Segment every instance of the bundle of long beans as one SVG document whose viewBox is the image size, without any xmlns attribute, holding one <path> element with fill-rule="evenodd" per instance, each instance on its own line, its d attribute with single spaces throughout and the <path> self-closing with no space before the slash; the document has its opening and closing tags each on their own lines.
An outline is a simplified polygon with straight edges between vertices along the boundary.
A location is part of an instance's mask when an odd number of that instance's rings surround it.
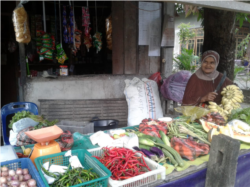
<svg viewBox="0 0 250 187">
<path fill-rule="evenodd" d="M 201 141 L 209 145 L 210 145 L 210 143 L 207 139 L 207 133 L 202 129 L 198 126 L 193 124 L 189 124 L 184 122 L 173 122 L 173 123 L 169 125 L 169 129 L 168 135 L 171 137 L 187 138 L 187 135 L 189 135 L 200 140 Z"/>
</svg>

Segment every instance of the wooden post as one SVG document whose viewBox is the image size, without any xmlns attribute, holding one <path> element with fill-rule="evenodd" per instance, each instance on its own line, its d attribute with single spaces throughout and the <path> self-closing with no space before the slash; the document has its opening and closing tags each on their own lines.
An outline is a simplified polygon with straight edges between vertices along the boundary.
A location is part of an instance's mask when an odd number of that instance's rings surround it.
<svg viewBox="0 0 250 187">
<path fill-rule="evenodd" d="M 173 66 L 173 55 L 174 43 L 174 39 L 172 42 L 168 42 L 167 45 L 163 46 L 162 49 L 162 61 L 161 59 L 162 65 L 162 71 L 161 71 L 163 78 L 166 78 L 171 75 Z M 174 32 L 174 11 L 175 11 L 174 7 L 174 3 L 164 2 L 163 5 L 163 10 L 164 14 L 163 19 L 164 17 L 163 24 L 163 36 L 164 34 L 165 33 L 170 33 Z M 173 23 L 172 22 L 170 27 L 170 24 L 168 22 L 170 21 L 170 18 Z"/>
<path fill-rule="evenodd" d="M 207 168 L 206 179 L 205 187 L 234 187 L 235 183 L 237 164 L 240 146 L 240 142 L 228 136 L 221 134 L 219 135 L 213 136 L 213 137 L 210 150 L 210 155 Z"/>
</svg>

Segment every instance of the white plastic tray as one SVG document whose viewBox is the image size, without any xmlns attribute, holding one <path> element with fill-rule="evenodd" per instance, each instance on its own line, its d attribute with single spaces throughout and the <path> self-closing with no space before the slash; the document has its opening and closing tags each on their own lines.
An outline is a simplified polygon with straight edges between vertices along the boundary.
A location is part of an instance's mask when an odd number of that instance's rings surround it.
<svg viewBox="0 0 250 187">
<path fill-rule="evenodd" d="M 137 187 L 155 182 L 156 180 L 160 179 L 164 180 L 166 176 L 165 175 L 165 167 L 164 167 L 148 158 L 146 158 L 144 157 L 146 163 L 151 170 L 151 171 L 145 173 L 122 181 L 111 180 L 113 179 L 109 178 L 109 187 Z M 93 149 L 91 149 L 87 150 L 94 156 L 98 156 L 100 157 L 102 155 L 103 151 L 101 147 Z M 140 156 L 142 155 L 139 153 L 135 153 Z"/>
</svg>

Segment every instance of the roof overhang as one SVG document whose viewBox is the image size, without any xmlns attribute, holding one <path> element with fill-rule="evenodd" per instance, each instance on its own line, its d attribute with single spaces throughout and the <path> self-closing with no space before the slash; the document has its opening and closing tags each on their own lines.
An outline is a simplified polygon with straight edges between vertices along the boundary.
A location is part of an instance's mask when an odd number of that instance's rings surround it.
<svg viewBox="0 0 250 187">
<path fill-rule="evenodd" d="M 209 8 L 230 11 L 245 13 L 250 13 L 250 3 L 245 2 L 241 2 L 229 0 L 211 1 L 194 1 L 176 0 L 175 1 L 169 0 L 164 0 L 167 2 L 179 3 L 193 5 Z M 250 2 L 249 0 L 248 2 Z"/>
</svg>

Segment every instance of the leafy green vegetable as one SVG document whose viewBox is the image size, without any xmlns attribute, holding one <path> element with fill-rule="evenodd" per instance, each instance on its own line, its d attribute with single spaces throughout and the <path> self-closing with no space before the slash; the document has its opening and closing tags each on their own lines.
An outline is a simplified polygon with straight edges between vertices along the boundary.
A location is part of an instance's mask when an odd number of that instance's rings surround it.
<svg viewBox="0 0 250 187">
<path fill-rule="evenodd" d="M 28 111 L 21 111 L 23 112 L 18 112 L 13 116 L 11 121 L 10 122 L 9 126 L 7 127 L 12 128 L 13 124 L 21 119 L 29 117 L 31 117 L 29 116 L 33 114 Z"/>
<path fill-rule="evenodd" d="M 238 119 L 244 122 L 245 122 L 250 125 L 250 107 L 242 109 L 240 109 L 232 110 L 231 115 L 229 118 L 229 122 L 230 121 L 234 119 Z"/>
<path fill-rule="evenodd" d="M 21 112 L 17 112 L 12 118 L 12 120 L 11 120 L 9 125 L 7 126 L 10 128 L 12 128 L 14 123 L 20 120 L 21 119 L 26 118 L 30 118 L 37 122 L 39 122 L 39 124 L 34 127 L 34 130 L 44 128 L 42 127 L 47 127 L 52 126 L 58 122 L 58 120 L 49 121 L 44 118 L 44 116 L 36 115 L 33 114 L 28 111 L 23 111 Z"/>
</svg>

